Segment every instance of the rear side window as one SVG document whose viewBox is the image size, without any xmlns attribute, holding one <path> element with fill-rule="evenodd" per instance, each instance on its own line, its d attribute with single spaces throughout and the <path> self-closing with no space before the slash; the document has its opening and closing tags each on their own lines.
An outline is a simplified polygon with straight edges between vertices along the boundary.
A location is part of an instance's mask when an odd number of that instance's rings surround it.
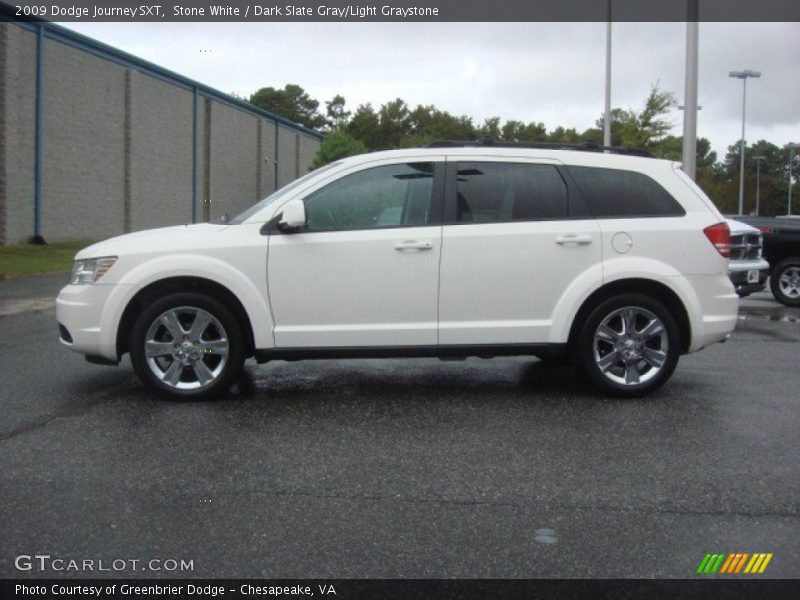
<svg viewBox="0 0 800 600">
<path fill-rule="evenodd" d="M 457 170 L 456 189 L 457 193 L 456 216 L 455 221 L 459 223 L 481 223 L 537 220 L 567 218 L 567 186 L 554 166 L 548 165 L 490 162 L 459 162 Z"/>
<path fill-rule="evenodd" d="M 650 177 L 638 172 L 626 170 L 570 166 L 569 171 L 577 184 L 590 213 L 597 218 L 667 216 L 684 216 L 685 212 L 679 203 L 658 183 Z"/>
</svg>

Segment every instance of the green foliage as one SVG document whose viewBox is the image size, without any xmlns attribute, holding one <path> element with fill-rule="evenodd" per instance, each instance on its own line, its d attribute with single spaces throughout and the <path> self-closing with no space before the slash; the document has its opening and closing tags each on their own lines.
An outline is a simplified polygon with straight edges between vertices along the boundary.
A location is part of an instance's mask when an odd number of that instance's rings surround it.
<svg viewBox="0 0 800 600">
<path fill-rule="evenodd" d="M 547 132 L 544 124 L 540 122 L 538 123 L 533 122 L 526 124 L 520 121 L 510 120 L 503 125 L 501 132 L 502 140 L 511 142 L 515 141 L 524 142 L 542 142 L 547 141 Z"/>
<path fill-rule="evenodd" d="M 758 196 L 759 214 L 764 215 L 786 214 L 788 197 L 788 184 L 789 144 L 780 147 L 763 139 L 745 148 L 744 191 L 744 214 L 755 213 Z M 721 162 L 716 162 L 716 154 L 711 151 L 701 167 L 701 160 L 698 156 L 698 183 L 723 213 L 734 214 L 738 212 L 738 200 L 740 176 L 740 144 L 736 143 L 728 147 L 725 157 Z M 800 169 L 795 162 L 792 179 L 797 179 L 797 174 Z M 756 155 L 765 157 L 760 162 L 755 160 Z M 700 154 L 700 144 L 698 140 L 698 155 Z"/>
<path fill-rule="evenodd" d="M 262 88 L 251 95 L 249 102 L 254 105 L 309 128 L 319 128 L 325 125 L 327 119 L 318 112 L 319 102 L 311 98 L 302 87 L 294 84 L 287 84 L 282 90 L 271 87 Z"/>
<path fill-rule="evenodd" d="M 380 150 L 400 147 L 401 143 L 403 137 L 410 133 L 410 112 L 408 107 L 402 99 L 398 98 L 383 105 L 378 112 L 379 125 L 378 128 L 380 146 L 374 149 Z"/>
<path fill-rule="evenodd" d="M 436 140 L 474 140 L 486 137 L 501 141 L 544 142 L 571 144 L 590 142 L 603 144 L 603 116 L 596 120 L 595 126 L 580 132 L 574 128 L 557 127 L 548 133 L 543 123 L 534 121 L 502 120 L 498 115 L 488 118 L 476 125 L 470 117 L 453 115 L 432 105 L 419 105 L 413 108 L 399 97 L 376 108 L 369 104 L 362 104 L 353 111 L 346 110 L 346 99 L 338 94 L 325 103 L 326 115 L 318 113 L 319 103 L 298 86 L 289 84 L 282 90 L 263 88 L 251 96 L 250 102 L 309 127 L 330 129 L 314 162 L 315 167 L 352 154 L 395 148 L 420 147 Z M 669 134 L 674 125 L 669 116 L 676 103 L 674 94 L 661 89 L 656 81 L 640 110 L 613 108 L 611 112 L 611 145 L 647 149 L 657 157 L 678 161 L 682 160 L 682 137 Z M 753 156 L 762 155 L 760 182 L 760 214 L 785 214 L 788 189 L 788 146 L 780 147 L 762 140 L 747 148 L 745 171 L 745 212 L 755 210 L 756 166 Z M 725 214 L 738 211 L 739 144 L 731 145 L 721 162 L 706 138 L 697 139 L 697 182 Z M 795 174 L 800 170 L 800 165 L 795 165 Z"/>
<path fill-rule="evenodd" d="M 317 168 L 339 159 L 354 155 L 365 153 L 367 149 L 363 142 L 359 141 L 342 129 L 336 129 L 326 135 L 313 161 L 313 167 Z"/>
<path fill-rule="evenodd" d="M 477 129 L 477 138 L 485 138 L 500 139 L 500 117 L 496 117 L 485 118 L 484 124 Z"/>
<path fill-rule="evenodd" d="M 363 142 L 370 151 L 375 150 L 380 147 L 380 132 L 379 128 L 380 122 L 378 116 L 370 103 L 365 105 L 361 105 L 356 109 L 355 113 L 346 128 L 347 132 L 355 138 Z"/>
<path fill-rule="evenodd" d="M 409 114 L 409 124 L 410 128 L 407 138 L 425 140 L 425 143 L 438 139 L 463 140 L 473 139 L 475 135 L 475 129 L 470 118 L 466 116 L 456 117 L 444 111 L 440 111 L 431 105 L 427 106 L 419 105 Z M 409 147 L 413 146 L 405 140 L 402 146 Z"/>
<path fill-rule="evenodd" d="M 352 113 L 345 110 L 345 106 L 346 102 L 344 97 L 338 94 L 329 101 L 325 102 L 326 108 L 327 124 L 330 129 L 336 129 L 344 127 Z"/>
<path fill-rule="evenodd" d="M 552 143 L 573 144 L 582 141 L 580 135 L 575 128 L 564 129 L 561 125 L 548 134 L 547 141 Z"/>
</svg>

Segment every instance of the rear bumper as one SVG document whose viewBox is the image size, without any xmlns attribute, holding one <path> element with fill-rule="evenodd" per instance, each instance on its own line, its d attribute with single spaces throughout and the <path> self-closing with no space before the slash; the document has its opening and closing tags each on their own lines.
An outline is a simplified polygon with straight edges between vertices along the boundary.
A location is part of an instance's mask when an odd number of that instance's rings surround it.
<svg viewBox="0 0 800 600">
<path fill-rule="evenodd" d="M 724 341 L 735 328 L 738 321 L 738 315 L 739 297 L 726 273 L 712 276 L 704 275 L 694 275 L 686 276 L 694 290 L 699 303 L 699 312 L 691 320 L 692 332 L 689 352 L 693 352 L 715 343 Z"/>
</svg>

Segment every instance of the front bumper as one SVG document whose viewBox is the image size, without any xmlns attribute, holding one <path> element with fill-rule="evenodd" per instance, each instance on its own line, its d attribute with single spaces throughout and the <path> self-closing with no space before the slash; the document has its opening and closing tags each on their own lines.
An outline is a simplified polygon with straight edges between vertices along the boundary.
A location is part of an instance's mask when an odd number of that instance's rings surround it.
<svg viewBox="0 0 800 600">
<path fill-rule="evenodd" d="M 102 326 L 104 314 L 107 302 L 117 286 L 111 285 L 93 284 L 95 285 L 68 285 L 63 288 L 56 299 L 56 316 L 59 326 L 60 340 L 62 344 L 77 352 L 92 356 L 100 357 L 117 363 L 116 336 Z"/>
</svg>

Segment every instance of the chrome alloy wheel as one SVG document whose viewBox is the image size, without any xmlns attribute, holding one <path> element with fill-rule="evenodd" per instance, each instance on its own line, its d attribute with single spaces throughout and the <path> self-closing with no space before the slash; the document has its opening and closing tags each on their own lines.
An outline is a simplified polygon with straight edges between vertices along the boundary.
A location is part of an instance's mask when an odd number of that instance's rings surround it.
<svg viewBox="0 0 800 600">
<path fill-rule="evenodd" d="M 594 334 L 593 349 L 595 363 L 606 378 L 618 384 L 631 386 L 647 382 L 655 377 L 666 364 L 668 349 L 668 336 L 666 328 L 662 322 L 654 313 L 641 307 L 627 306 L 614 311 L 604 318 Z"/>
<path fill-rule="evenodd" d="M 152 373 L 167 386 L 183 390 L 195 390 L 209 386 L 220 376 L 228 360 L 229 350 L 228 336 L 220 321 L 208 312 L 196 307 L 182 306 L 169 309 L 154 320 L 146 333 L 144 345 L 146 361 Z"/>
<path fill-rule="evenodd" d="M 800 298 L 800 267 L 796 266 L 791 266 L 783 270 L 779 277 L 778 281 L 781 292 L 788 298 L 793 299 Z"/>
</svg>

